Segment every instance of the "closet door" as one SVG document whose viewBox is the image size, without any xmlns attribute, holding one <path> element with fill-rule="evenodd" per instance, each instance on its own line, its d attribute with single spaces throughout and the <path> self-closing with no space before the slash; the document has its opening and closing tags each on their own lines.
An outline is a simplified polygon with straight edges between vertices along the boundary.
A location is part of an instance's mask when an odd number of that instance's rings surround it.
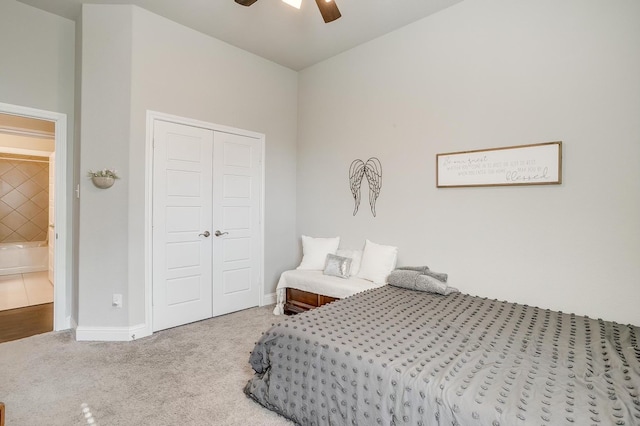
<svg viewBox="0 0 640 426">
<path fill-rule="evenodd" d="M 214 135 L 214 209 L 213 214 L 214 230 L 214 273 L 213 306 L 214 316 L 236 311 L 259 305 L 260 277 L 262 253 L 261 215 L 262 165 L 262 144 L 257 138 L 216 131 Z"/>
<path fill-rule="evenodd" d="M 157 120 L 154 124 L 153 182 L 153 240 L 152 271 L 153 331 L 160 330 L 259 305 L 260 299 L 262 260 L 261 192 L 263 171 L 262 160 L 262 141 L 257 138 Z"/>
<path fill-rule="evenodd" d="M 154 124 L 153 191 L 153 331 L 160 330 L 212 317 L 212 164 L 213 130 L 156 120 Z"/>
</svg>

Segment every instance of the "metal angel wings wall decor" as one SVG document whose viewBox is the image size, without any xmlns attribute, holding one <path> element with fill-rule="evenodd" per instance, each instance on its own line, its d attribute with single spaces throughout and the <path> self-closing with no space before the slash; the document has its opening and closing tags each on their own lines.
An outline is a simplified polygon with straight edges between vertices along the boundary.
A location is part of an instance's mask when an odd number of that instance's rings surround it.
<svg viewBox="0 0 640 426">
<path fill-rule="evenodd" d="M 353 215 L 355 216 L 359 207 L 361 195 L 361 186 L 363 178 L 366 177 L 369 188 L 369 202 L 373 216 L 376 216 L 375 204 L 380 194 L 382 183 L 382 168 L 379 159 L 375 157 L 371 157 L 365 162 L 359 159 L 354 160 L 350 165 L 349 174 L 349 178 L 350 188 L 354 199 L 355 205 Z"/>
</svg>

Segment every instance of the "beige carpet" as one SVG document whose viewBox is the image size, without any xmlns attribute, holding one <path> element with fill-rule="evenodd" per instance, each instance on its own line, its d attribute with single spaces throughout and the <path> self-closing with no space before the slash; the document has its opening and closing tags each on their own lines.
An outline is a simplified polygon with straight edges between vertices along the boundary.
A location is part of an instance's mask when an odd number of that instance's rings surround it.
<svg viewBox="0 0 640 426">
<path fill-rule="evenodd" d="M 54 332 L 0 344 L 0 400 L 6 404 L 6 426 L 55 425 L 154 425 L 292 425 L 289 421 L 265 409 L 245 396 L 242 389 L 253 373 L 248 363 L 249 353 L 262 332 L 279 319 L 271 314 L 272 306 L 248 310 L 156 333 L 149 337 L 132 342 L 76 342 L 70 331 Z"/>
</svg>

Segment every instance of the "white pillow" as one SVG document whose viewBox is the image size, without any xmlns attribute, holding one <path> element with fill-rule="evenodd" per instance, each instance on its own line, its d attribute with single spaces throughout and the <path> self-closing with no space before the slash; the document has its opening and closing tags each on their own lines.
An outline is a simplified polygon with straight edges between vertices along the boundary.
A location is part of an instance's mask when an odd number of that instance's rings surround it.
<svg viewBox="0 0 640 426">
<path fill-rule="evenodd" d="M 296 268 L 302 270 L 324 270 L 327 254 L 336 254 L 340 241 L 340 237 L 330 238 L 315 238 L 303 235 L 302 236 L 303 256 L 301 264 Z"/>
<path fill-rule="evenodd" d="M 349 276 L 355 276 L 359 273 L 363 252 L 362 250 L 351 250 L 341 249 L 337 251 L 337 255 L 342 257 L 346 257 L 352 259 L 350 271 Z"/>
<path fill-rule="evenodd" d="M 378 284 L 385 284 L 388 276 L 395 267 L 397 259 L 397 247 L 381 245 L 366 240 L 361 262 L 360 269 L 357 275 L 360 278 L 366 279 Z"/>
</svg>

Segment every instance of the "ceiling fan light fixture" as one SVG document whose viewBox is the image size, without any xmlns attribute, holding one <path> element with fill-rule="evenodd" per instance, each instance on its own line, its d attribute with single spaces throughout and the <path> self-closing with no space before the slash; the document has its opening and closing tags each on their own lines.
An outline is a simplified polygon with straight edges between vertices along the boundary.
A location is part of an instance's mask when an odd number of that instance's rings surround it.
<svg viewBox="0 0 640 426">
<path fill-rule="evenodd" d="M 294 8 L 300 9 L 302 0 L 281 0 L 283 1 L 291 6 L 296 7 Z"/>
</svg>

